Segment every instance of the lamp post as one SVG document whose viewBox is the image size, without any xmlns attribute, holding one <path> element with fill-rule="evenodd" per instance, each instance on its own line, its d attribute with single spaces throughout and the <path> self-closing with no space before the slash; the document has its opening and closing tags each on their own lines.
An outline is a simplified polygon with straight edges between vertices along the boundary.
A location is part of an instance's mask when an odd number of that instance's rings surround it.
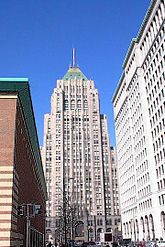
<svg viewBox="0 0 165 247">
<path fill-rule="evenodd" d="M 29 231 L 30 225 L 30 218 L 29 205 L 26 206 L 27 208 L 26 223 L 26 247 L 29 247 L 30 237 Z"/>
</svg>

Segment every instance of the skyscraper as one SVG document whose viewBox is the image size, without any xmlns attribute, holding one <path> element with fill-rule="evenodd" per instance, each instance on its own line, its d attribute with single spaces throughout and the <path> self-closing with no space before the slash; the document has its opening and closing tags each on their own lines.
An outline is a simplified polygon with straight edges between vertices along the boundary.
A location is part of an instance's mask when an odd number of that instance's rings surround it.
<svg viewBox="0 0 165 247">
<path fill-rule="evenodd" d="M 164 145 L 165 141 L 165 120 L 164 116 L 165 110 L 165 4 L 164 0 L 152 0 L 136 39 L 133 39 L 123 64 L 123 73 L 116 90 L 113 99 L 117 146 L 121 208 L 122 223 L 123 229 L 123 238 L 132 238 L 132 240 L 149 240 L 157 238 L 165 238 L 165 149 Z"/>
<path fill-rule="evenodd" d="M 67 238 L 73 238 L 79 240 L 99 240 L 100 232 L 108 230 L 112 231 L 120 220 L 119 209 L 114 216 L 114 210 L 112 200 L 113 196 L 111 172 L 110 151 L 109 137 L 108 132 L 106 115 L 100 115 L 99 100 L 98 90 L 95 88 L 93 80 L 88 80 L 79 67 L 75 67 L 75 63 L 73 58 L 73 64 L 61 80 L 57 80 L 57 86 L 54 90 L 51 99 L 51 113 L 45 115 L 44 124 L 44 144 L 41 149 L 48 191 L 49 200 L 47 204 L 47 232 L 51 233 L 53 237 L 57 238 L 55 233 L 59 228 L 62 221 L 62 214 L 65 222 L 63 227 Z M 65 216 L 69 217 L 67 212 L 68 208 L 75 215 L 68 219 L 73 223 L 70 227 L 70 233 L 66 226 L 67 222 Z"/>
</svg>

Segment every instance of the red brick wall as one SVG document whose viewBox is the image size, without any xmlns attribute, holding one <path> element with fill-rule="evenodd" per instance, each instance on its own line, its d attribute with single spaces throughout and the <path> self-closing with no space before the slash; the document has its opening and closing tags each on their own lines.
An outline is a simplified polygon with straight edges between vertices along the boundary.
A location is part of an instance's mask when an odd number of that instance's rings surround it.
<svg viewBox="0 0 165 247">
<path fill-rule="evenodd" d="M 10 99 L 0 98 L 0 207 L 1 205 L 0 214 L 0 223 L 3 223 L 3 227 L 0 228 L 0 242 L 5 244 L 3 245 L 5 246 L 10 243 L 10 237 L 6 237 L 5 234 L 8 231 L 10 231 L 11 213 L 11 206 L 10 208 L 12 202 L 11 197 L 12 192 L 13 170 L 14 147 L 15 133 L 15 123 L 16 107 L 16 103 L 17 99 Z M 16 227 L 16 222 L 14 222 L 14 223 Z"/>
<path fill-rule="evenodd" d="M 4 165 L 5 164 L 6 166 L 11 165 L 9 166 L 13 165 L 14 145 L 15 126 L 15 122 L 16 104 L 16 99 L 0 99 L 0 165 Z"/>
<path fill-rule="evenodd" d="M 17 215 L 17 205 L 24 203 L 33 203 L 42 205 L 43 214 L 31 219 L 31 225 L 38 231 L 44 233 L 45 231 L 45 199 L 40 185 L 34 158 L 29 139 L 20 103 L 18 99 L 14 98 L 0 98 L 0 207 L 1 205 L 0 214 L 0 223 L 4 223 L 4 227 L 0 229 L 0 241 L 4 241 L 4 246 L 9 246 L 9 243 L 12 243 L 12 246 L 19 246 L 25 238 L 25 226 L 26 218 Z M 11 237 L 4 237 L 3 232 L 6 233 L 6 231 L 11 231 Z M 7 209 L 11 204 L 12 201 L 12 211 Z M 13 198 L 11 201 L 11 193 Z M 10 222 L 12 222 L 10 230 Z"/>
<path fill-rule="evenodd" d="M 25 124 L 24 119 L 21 108 L 20 104 L 18 101 L 17 108 L 16 128 L 15 149 L 15 169 L 19 177 L 18 198 L 18 202 L 19 204 L 26 203 L 33 203 L 42 205 L 42 209 L 43 213 L 42 215 L 38 215 L 34 218 L 31 218 L 31 225 L 35 228 L 40 232 L 44 233 L 45 231 L 45 221 L 44 217 L 45 213 L 45 200 L 38 181 L 38 177 L 36 173 L 35 168 L 36 167 L 35 162 L 31 148 L 30 141 L 29 143 L 28 133 Z M 24 223 L 25 219 L 18 217 L 18 231 L 23 234 Z"/>
</svg>

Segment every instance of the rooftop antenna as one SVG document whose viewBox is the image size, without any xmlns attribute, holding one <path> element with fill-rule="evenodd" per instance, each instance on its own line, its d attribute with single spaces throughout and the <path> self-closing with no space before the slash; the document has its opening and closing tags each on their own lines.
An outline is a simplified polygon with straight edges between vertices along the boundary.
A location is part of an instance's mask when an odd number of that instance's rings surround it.
<svg viewBox="0 0 165 247">
<path fill-rule="evenodd" d="M 73 68 L 75 68 L 75 48 L 73 48 Z"/>
</svg>

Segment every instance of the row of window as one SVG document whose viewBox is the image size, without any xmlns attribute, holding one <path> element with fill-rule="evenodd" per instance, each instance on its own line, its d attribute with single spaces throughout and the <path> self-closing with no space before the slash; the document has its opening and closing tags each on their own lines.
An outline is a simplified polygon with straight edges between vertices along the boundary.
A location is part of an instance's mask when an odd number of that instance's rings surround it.
<svg viewBox="0 0 165 247">
<path fill-rule="evenodd" d="M 121 190 L 121 194 L 124 190 L 125 192 L 125 189 L 130 188 L 131 185 L 134 185 L 135 181 L 135 175 L 133 175 L 127 178 L 127 179 L 122 186 Z"/>
<path fill-rule="evenodd" d="M 157 35 L 159 29 L 164 19 L 164 5 L 163 1 L 160 2 L 162 2 L 159 6 L 151 22 L 145 37 L 140 48 L 142 52 L 144 58 L 147 55 L 148 51 L 149 50 L 151 46 L 153 41 Z M 151 51 L 154 54 L 161 41 L 162 37 L 164 36 L 163 31 L 164 33 L 164 28 L 159 34 L 155 42 Z M 150 54 L 149 58 L 151 56 L 151 52 Z"/>
<path fill-rule="evenodd" d="M 158 183 L 157 181 L 158 190 L 161 190 L 165 188 L 165 179 L 160 180 Z"/>
<path fill-rule="evenodd" d="M 154 157 L 156 166 L 165 159 L 165 148 L 164 148 L 160 151 L 156 153 L 158 154 L 154 154 L 156 155 Z"/>
<path fill-rule="evenodd" d="M 141 152 L 137 154 L 139 155 L 136 155 L 135 160 L 135 164 L 137 165 L 144 160 L 147 156 L 147 151 L 145 147 L 142 151 L 141 149 Z"/>
<path fill-rule="evenodd" d="M 139 210 L 142 211 L 146 210 L 147 209 L 152 207 L 152 199 L 149 199 L 144 201 L 140 203 L 139 204 Z"/>
<path fill-rule="evenodd" d="M 72 99 L 70 105 L 70 109 L 72 110 L 77 109 L 79 109 L 77 110 L 82 109 L 82 104 L 81 100 L 77 100 L 77 103 L 76 101 Z M 68 100 L 65 100 L 64 103 L 64 110 L 68 110 L 69 108 L 69 104 Z M 88 104 L 87 100 L 84 100 L 83 102 L 83 106 L 84 110 L 87 110 L 88 108 Z"/>
<path fill-rule="evenodd" d="M 127 189 L 123 192 L 121 194 L 122 200 L 126 199 L 124 198 L 129 198 L 131 196 L 136 193 L 136 186 L 134 185 L 128 188 L 127 186 Z"/>
<path fill-rule="evenodd" d="M 136 175 L 137 177 L 141 175 L 143 173 L 148 170 L 148 160 L 144 160 L 146 161 L 142 161 L 144 162 L 142 163 L 137 167 L 139 168 L 136 168 Z"/>
<path fill-rule="evenodd" d="M 141 198 L 145 197 L 147 195 L 151 192 L 151 186 L 149 185 L 139 191 L 138 192 L 138 197 Z"/>
<path fill-rule="evenodd" d="M 156 173 L 157 177 L 158 178 L 165 174 L 164 168 L 164 164 L 160 165 L 162 166 L 158 166 L 160 167 L 156 169 Z"/>
<path fill-rule="evenodd" d="M 165 203 L 165 194 L 161 194 L 163 195 L 159 196 L 159 205 L 164 205 Z"/>
<path fill-rule="evenodd" d="M 159 123 L 157 123 L 157 124 L 153 129 L 151 133 L 152 135 L 152 136 L 153 141 L 156 137 L 157 139 L 157 137 L 162 131 L 165 127 L 165 125 L 163 125 L 164 121 L 159 121 Z"/>
<path fill-rule="evenodd" d="M 121 205 L 122 203 L 122 208 L 125 208 L 135 203 L 136 203 L 136 196 L 132 196 L 132 197 L 124 201 L 122 201 L 122 202 Z"/>
</svg>

